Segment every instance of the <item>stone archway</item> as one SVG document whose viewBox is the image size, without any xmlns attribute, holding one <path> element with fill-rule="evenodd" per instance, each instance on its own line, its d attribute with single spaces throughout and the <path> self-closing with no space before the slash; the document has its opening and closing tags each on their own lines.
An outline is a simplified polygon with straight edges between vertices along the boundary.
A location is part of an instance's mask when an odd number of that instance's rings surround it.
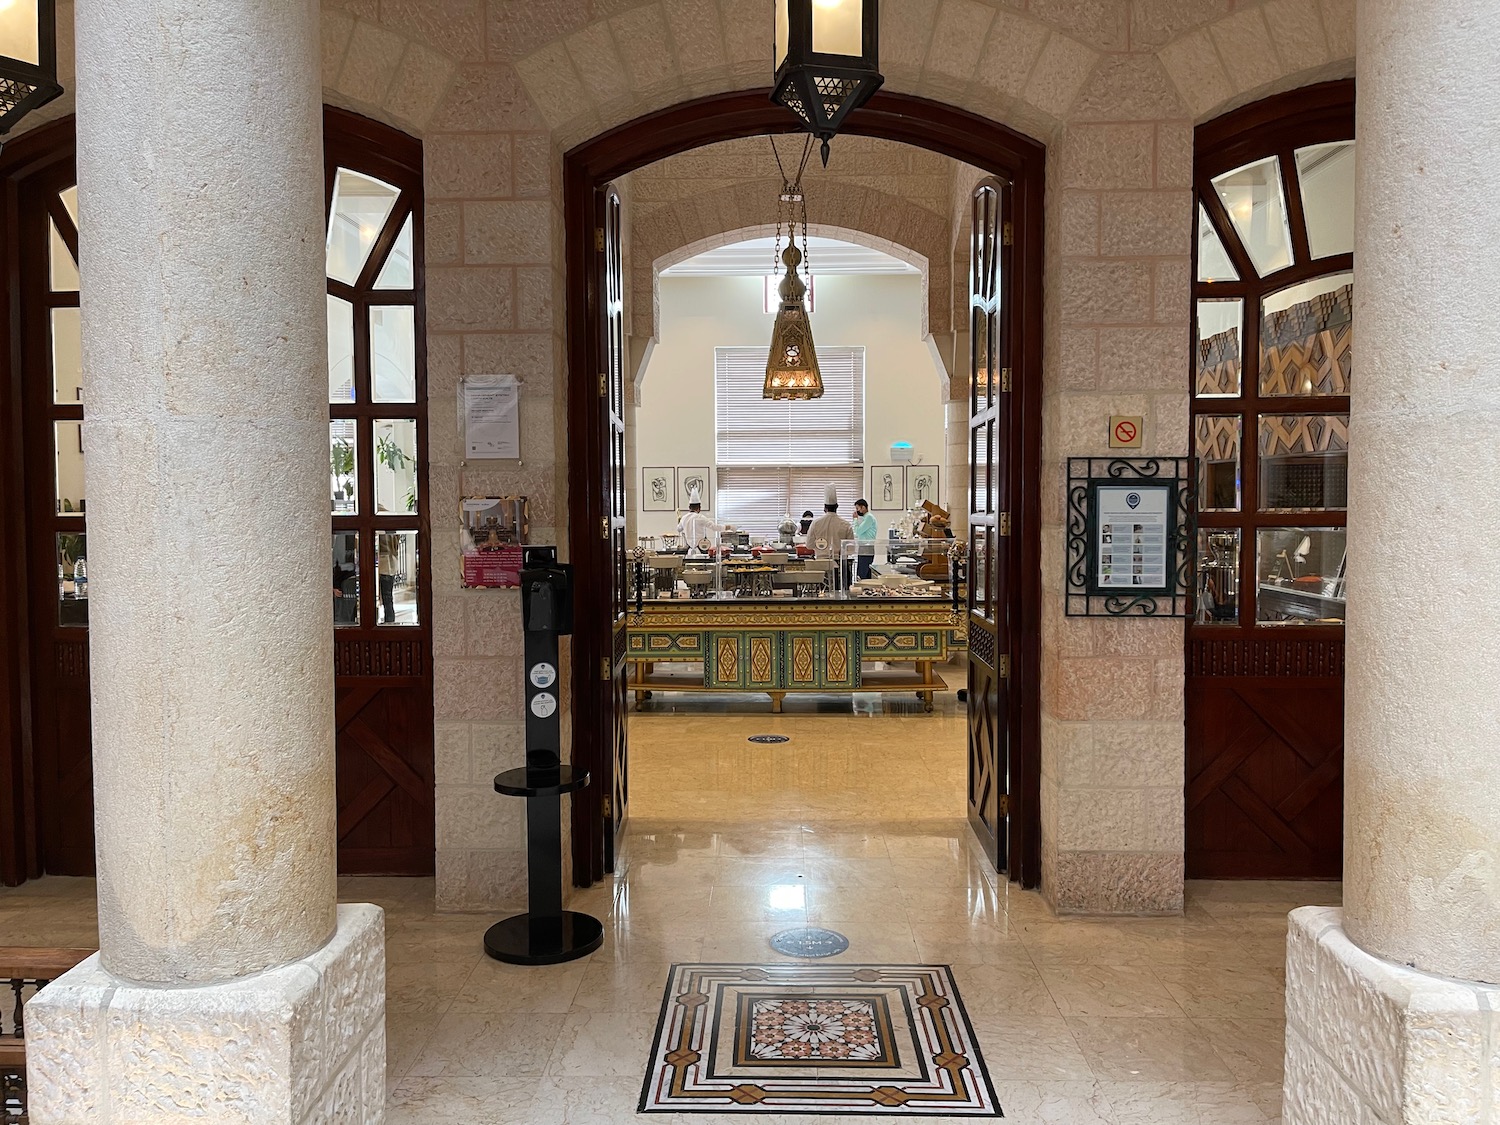
<svg viewBox="0 0 1500 1125">
<path fill-rule="evenodd" d="M 601 296 L 611 284 L 602 216 L 607 186 L 620 177 L 661 159 L 720 141 L 795 131 L 796 122 L 757 90 L 682 104 L 637 120 L 570 151 L 564 161 L 564 217 L 567 250 L 564 301 L 568 350 L 569 526 L 602 530 L 605 534 L 573 536 L 570 557 L 577 574 L 572 659 L 574 699 L 573 764 L 593 773 L 598 783 L 576 795 L 572 806 L 574 881 L 585 886 L 604 876 L 608 841 L 623 810 L 606 811 L 603 794 L 615 794 L 614 771 L 623 747 L 624 632 L 613 597 L 621 547 L 613 534 L 614 492 L 621 473 L 617 421 L 597 373 L 607 369 L 609 338 Z M 1035 887 L 1041 878 L 1040 735 L 1041 681 L 1041 624 L 1042 206 L 1046 152 L 1041 144 L 995 122 L 925 99 L 881 92 L 856 115 L 846 133 L 912 145 L 1006 177 L 1011 183 L 1006 238 L 1012 273 L 1005 325 L 1015 386 L 1004 413 L 1016 421 L 992 449 L 1006 453 L 1010 486 L 995 502 L 1010 515 L 1011 534 L 1002 541 L 1009 561 L 1005 614 L 1014 635 L 1007 643 L 1010 707 L 987 738 L 1014 747 L 1005 774 L 1011 796 L 1006 872 L 1023 886 Z M 976 749 L 971 740 L 970 760 L 991 756 L 995 746 Z"/>
</svg>

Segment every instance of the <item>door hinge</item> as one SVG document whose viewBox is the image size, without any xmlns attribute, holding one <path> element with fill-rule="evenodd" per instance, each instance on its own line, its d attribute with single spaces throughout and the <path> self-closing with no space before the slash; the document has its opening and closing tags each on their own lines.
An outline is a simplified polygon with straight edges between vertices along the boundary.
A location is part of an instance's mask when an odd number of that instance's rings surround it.
<svg viewBox="0 0 1500 1125">
<path fill-rule="evenodd" d="M 1011 809 L 1011 802 L 1009 794 L 1003 794 L 999 796 L 998 806 L 998 815 L 1001 817 L 1009 817 Z"/>
<path fill-rule="evenodd" d="M 598 393 L 601 398 L 607 397 L 608 391 L 608 378 L 607 374 L 599 374 L 599 388 Z"/>
<path fill-rule="evenodd" d="M 601 524 L 601 539 L 608 541 L 610 537 L 610 521 L 608 517 L 603 517 L 600 522 Z"/>
<path fill-rule="evenodd" d="M 1013 243 L 1013 224 L 1009 221 L 1002 223 L 1002 245 L 1010 247 Z"/>
<path fill-rule="evenodd" d="M 998 532 L 1000 536 L 1007 536 L 1011 535 L 1011 516 L 1007 511 L 999 514 L 999 525 Z"/>
<path fill-rule="evenodd" d="M 1008 367 L 1001 368 L 1000 390 L 1007 393 L 1012 391 L 1012 370 Z"/>
<path fill-rule="evenodd" d="M 612 797 L 606 794 L 602 799 L 602 811 L 603 817 L 606 822 L 612 823 L 614 815 Z"/>
<path fill-rule="evenodd" d="M 605 230 L 601 227 L 597 227 L 594 233 L 594 247 L 597 252 L 602 252 L 605 248 Z"/>
<path fill-rule="evenodd" d="M 1010 657 L 1007 655 L 1001 655 L 998 659 L 998 674 L 1001 679 L 1008 679 L 1010 676 Z"/>
<path fill-rule="evenodd" d="M 600 671 L 602 680 L 606 682 L 612 680 L 612 661 L 608 658 L 601 658 Z"/>
</svg>

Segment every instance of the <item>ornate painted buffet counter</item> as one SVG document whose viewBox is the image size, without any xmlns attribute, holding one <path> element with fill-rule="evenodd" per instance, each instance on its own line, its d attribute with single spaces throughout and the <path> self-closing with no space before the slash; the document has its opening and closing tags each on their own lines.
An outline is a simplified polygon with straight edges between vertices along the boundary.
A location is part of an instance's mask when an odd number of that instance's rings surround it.
<svg viewBox="0 0 1500 1125">
<path fill-rule="evenodd" d="M 824 693 L 912 691 L 931 709 L 934 692 L 948 689 L 933 667 L 947 659 L 951 632 L 963 625 L 947 598 L 817 597 L 813 598 L 737 598 L 648 600 L 630 613 L 627 658 L 632 664 L 630 683 L 638 706 L 654 690 L 769 694 L 774 712 L 780 712 L 784 696 L 790 693 Z"/>
</svg>

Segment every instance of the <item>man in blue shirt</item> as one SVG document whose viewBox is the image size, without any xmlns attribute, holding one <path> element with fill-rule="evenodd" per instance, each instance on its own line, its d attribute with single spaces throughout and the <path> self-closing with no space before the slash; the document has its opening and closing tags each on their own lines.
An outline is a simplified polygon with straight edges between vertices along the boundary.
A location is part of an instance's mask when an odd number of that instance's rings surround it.
<svg viewBox="0 0 1500 1125">
<path fill-rule="evenodd" d="M 871 578 L 877 531 L 877 522 L 869 512 L 869 506 L 867 500 L 861 499 L 855 503 L 855 517 L 852 523 L 854 536 L 858 544 L 857 551 L 857 577 L 862 580 Z"/>
</svg>

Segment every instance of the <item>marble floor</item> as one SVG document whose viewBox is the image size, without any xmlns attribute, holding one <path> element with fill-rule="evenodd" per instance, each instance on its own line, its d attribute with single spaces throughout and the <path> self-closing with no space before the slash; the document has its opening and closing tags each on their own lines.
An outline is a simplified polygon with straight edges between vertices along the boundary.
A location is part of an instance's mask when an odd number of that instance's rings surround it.
<svg viewBox="0 0 1500 1125">
<path fill-rule="evenodd" d="M 434 914 L 431 880 L 344 879 L 340 889 L 347 901 L 375 901 L 388 909 L 388 1125 L 600 1125 L 633 1119 L 672 962 L 775 962 L 769 935 L 800 924 L 829 927 L 849 937 L 848 962 L 950 964 L 1008 1121 L 1057 1125 L 1259 1125 L 1280 1120 L 1284 936 L 1289 908 L 1339 902 L 1338 885 L 1298 883 L 1193 883 L 1182 918 L 1058 920 L 1039 897 L 993 877 L 971 845 L 963 815 L 963 717 L 950 694 L 932 716 L 878 696 L 833 703 L 791 700 L 781 717 L 744 701 L 662 696 L 632 719 L 632 824 L 617 877 L 576 896 L 574 905 L 606 919 L 605 947 L 581 963 L 526 970 L 489 961 L 479 948 L 486 917 Z M 0 892 L 0 944 L 94 944 L 93 882 L 50 878 Z M 693 1113 L 643 1115 L 640 1122 L 779 1124 L 791 1116 Z M 759 746 L 744 741 L 758 732 L 787 734 L 789 743 Z M 837 1123 L 856 1119 L 823 1115 L 795 1120 Z"/>
</svg>

